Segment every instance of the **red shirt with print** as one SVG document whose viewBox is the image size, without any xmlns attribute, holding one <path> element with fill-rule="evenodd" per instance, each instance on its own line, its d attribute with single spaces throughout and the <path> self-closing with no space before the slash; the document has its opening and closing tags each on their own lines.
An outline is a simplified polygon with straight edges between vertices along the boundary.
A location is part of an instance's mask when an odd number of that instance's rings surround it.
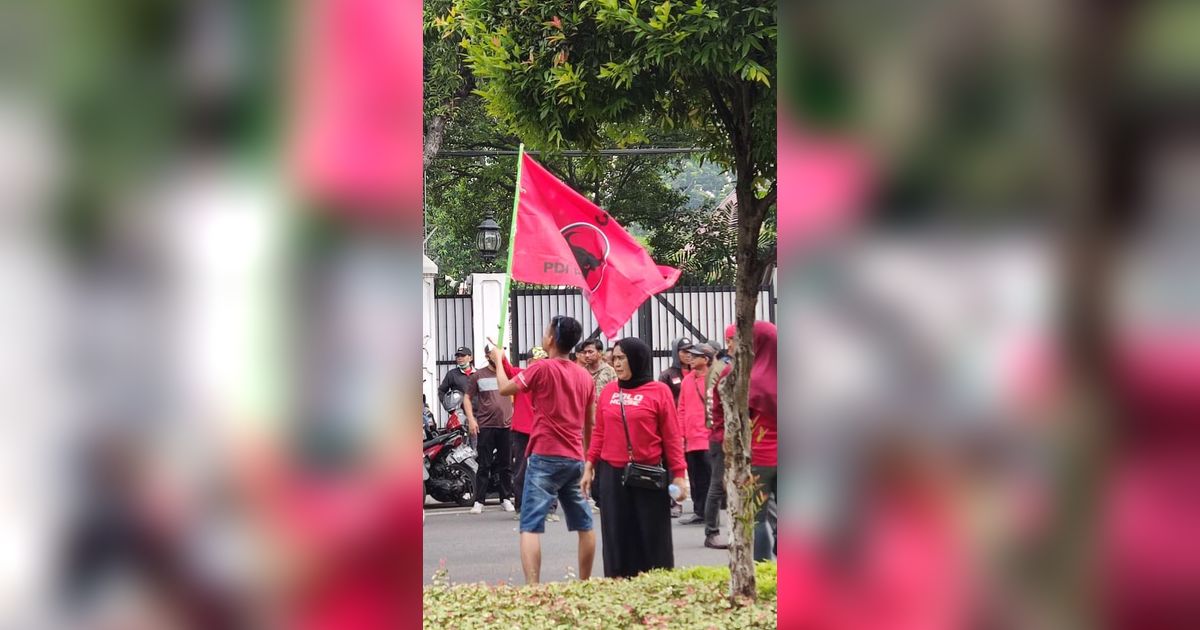
<svg viewBox="0 0 1200 630">
<path fill-rule="evenodd" d="M 583 448 L 583 429 L 587 411 L 595 399 L 594 381 L 587 370 L 563 358 L 551 358 L 537 361 L 517 374 L 515 381 L 521 393 L 526 394 L 533 409 L 533 420 L 527 454 L 563 457 L 582 461 L 584 457 Z"/>
<path fill-rule="evenodd" d="M 630 390 L 619 390 L 617 382 L 610 383 L 602 390 L 597 408 L 597 418 L 587 458 L 595 466 L 601 459 L 615 467 L 622 468 L 629 460 L 626 438 L 622 424 L 620 395 L 624 395 L 625 414 L 635 463 L 661 466 L 665 449 L 667 468 L 674 477 L 682 477 L 686 469 L 682 440 L 676 415 L 674 396 L 669 387 L 661 382 L 655 381 Z"/>
</svg>

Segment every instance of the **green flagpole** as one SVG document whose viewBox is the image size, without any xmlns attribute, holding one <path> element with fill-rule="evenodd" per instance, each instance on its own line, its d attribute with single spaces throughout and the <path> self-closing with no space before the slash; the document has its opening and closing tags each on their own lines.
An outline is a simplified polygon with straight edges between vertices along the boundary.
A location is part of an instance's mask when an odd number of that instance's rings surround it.
<svg viewBox="0 0 1200 630">
<path fill-rule="evenodd" d="M 512 214 L 510 224 L 510 235 L 508 243 L 508 259 L 505 279 L 501 298 L 502 308 L 500 318 L 498 335 L 496 342 L 500 347 L 504 347 L 505 331 L 508 317 L 510 288 L 512 280 L 512 272 L 515 238 L 517 231 L 517 215 L 521 190 L 521 179 L 524 148 L 524 143 L 520 143 L 517 164 L 517 174 Z"/>
</svg>

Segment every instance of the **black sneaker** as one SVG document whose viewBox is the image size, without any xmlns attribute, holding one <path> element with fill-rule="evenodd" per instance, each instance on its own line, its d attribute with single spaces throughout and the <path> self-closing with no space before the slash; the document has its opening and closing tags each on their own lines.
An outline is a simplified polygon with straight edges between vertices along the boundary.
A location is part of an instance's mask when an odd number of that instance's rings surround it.
<svg viewBox="0 0 1200 630">
<path fill-rule="evenodd" d="M 712 549 L 725 550 L 729 548 L 728 543 L 722 540 L 718 534 L 710 534 L 705 537 L 704 546 Z"/>
<path fill-rule="evenodd" d="M 675 505 L 671 506 L 670 515 L 671 518 L 679 518 L 682 514 L 682 505 Z"/>
</svg>

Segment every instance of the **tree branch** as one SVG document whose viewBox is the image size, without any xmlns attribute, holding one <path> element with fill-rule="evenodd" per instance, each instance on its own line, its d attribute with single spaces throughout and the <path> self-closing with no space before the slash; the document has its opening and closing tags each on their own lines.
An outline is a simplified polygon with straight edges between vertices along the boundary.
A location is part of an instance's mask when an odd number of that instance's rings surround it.
<svg viewBox="0 0 1200 630">
<path fill-rule="evenodd" d="M 619 182 L 616 188 L 614 188 L 614 192 L 624 190 L 633 174 L 638 170 L 642 158 L 638 157 L 633 157 L 627 161 L 628 167 L 620 177 Z"/>
<path fill-rule="evenodd" d="M 764 209 L 764 218 L 771 206 L 777 203 L 778 181 L 776 180 L 771 186 L 766 196 L 759 201 Z"/>
<path fill-rule="evenodd" d="M 706 82 L 706 86 L 716 108 L 718 116 L 722 123 L 730 134 L 731 142 L 736 153 L 736 147 L 739 143 L 740 139 L 740 131 L 736 123 L 736 119 L 725 99 L 719 87 L 714 79 L 710 78 Z"/>
</svg>

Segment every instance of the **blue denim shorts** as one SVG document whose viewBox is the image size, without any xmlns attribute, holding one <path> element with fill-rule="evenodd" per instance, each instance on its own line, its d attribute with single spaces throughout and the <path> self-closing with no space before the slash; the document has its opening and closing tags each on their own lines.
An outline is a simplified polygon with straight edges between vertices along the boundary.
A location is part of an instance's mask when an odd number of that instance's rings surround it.
<svg viewBox="0 0 1200 630">
<path fill-rule="evenodd" d="M 562 508 L 569 531 L 589 531 L 593 529 L 592 511 L 590 505 L 583 496 L 580 486 L 584 465 L 582 461 L 566 458 L 533 454 L 528 458 L 522 498 L 522 507 L 520 517 L 520 533 L 543 533 L 553 500 L 557 497 Z"/>
</svg>

